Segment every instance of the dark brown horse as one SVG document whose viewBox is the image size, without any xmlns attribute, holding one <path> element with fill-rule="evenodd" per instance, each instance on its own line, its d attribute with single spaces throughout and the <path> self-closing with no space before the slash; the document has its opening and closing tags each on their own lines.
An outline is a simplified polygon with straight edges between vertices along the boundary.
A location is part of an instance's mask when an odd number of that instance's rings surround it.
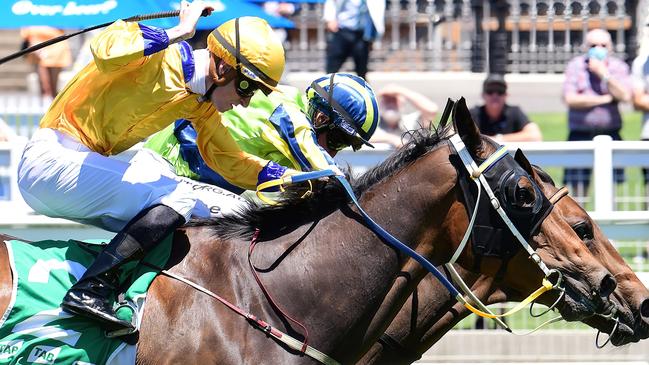
<svg viewBox="0 0 649 365">
<path fill-rule="evenodd" d="M 409 364 L 417 360 L 462 319 L 471 314 L 465 307 L 457 302 L 439 282 L 431 276 L 427 276 L 420 283 L 417 289 L 409 299 L 390 325 L 384 336 L 365 355 L 359 363 L 366 364 Z M 553 209 L 565 219 L 591 252 L 614 276 L 618 284 L 612 295 L 612 300 L 618 310 L 619 325 L 611 336 L 611 343 L 617 346 L 649 338 L 649 291 L 625 262 L 598 226 L 578 204 L 568 196 L 559 197 Z M 507 282 L 501 282 L 489 276 L 477 274 L 456 266 L 457 270 L 479 298 L 487 304 L 492 304 L 510 301 L 519 301 L 527 294 L 511 290 Z M 548 197 L 555 196 L 559 191 L 550 177 L 540 169 L 535 168 L 536 180 Z M 610 333 L 615 324 L 614 320 L 595 315 L 582 321 L 604 332 Z M 548 305 L 551 301 L 547 297 L 542 297 L 541 301 Z"/>
<path fill-rule="evenodd" d="M 271 305 L 255 281 L 247 262 L 248 244 L 256 229 L 260 229 L 259 244 L 251 259 L 275 302 L 309 329 L 309 344 L 343 363 L 352 363 L 358 360 L 385 330 L 426 272 L 407 257 L 381 242 L 365 225 L 354 208 L 350 207 L 338 184 L 332 183 L 320 190 L 310 199 L 289 199 L 283 206 L 249 210 L 238 217 L 195 222 L 176 232 L 173 255 L 167 266 L 171 272 L 190 279 L 264 319 L 283 331 L 298 337 L 300 332 Z M 448 142 L 449 128 L 443 128 L 432 135 L 419 136 L 386 161 L 357 180 L 354 186 L 362 206 L 381 226 L 437 265 L 447 262 L 467 229 L 466 214 L 458 181 L 458 168 L 452 161 L 455 152 Z M 212 298 L 179 281 L 160 275 L 150 288 L 138 346 L 138 364 L 213 363 L 314 363 L 311 359 L 280 345 Z M 553 209 L 533 237 L 534 248 L 552 269 L 560 270 L 568 280 L 567 294 L 562 300 L 561 312 L 564 317 L 579 320 L 607 311 L 612 305 L 607 298 L 615 287 L 614 280 L 606 268 L 595 259 L 567 222 Z M 462 98 L 455 110 L 455 127 L 474 159 L 485 159 L 491 150 L 474 125 Z M 527 293 L 540 284 L 543 274 L 531 260 L 518 256 L 510 261 L 505 277 L 515 290 Z M 524 209 L 530 201 L 541 199 L 532 180 L 523 175 L 509 187 L 518 191 L 515 203 Z M 0 272 L 0 307 L 6 307 L 10 294 L 11 274 L 6 263 L 6 250 L 2 247 L 0 258 L 5 264 Z M 498 260 L 483 260 L 478 273 L 494 275 L 499 265 Z M 475 262 L 469 244 L 457 263 L 471 269 Z M 512 168 L 522 173 L 522 168 L 511 160 Z"/>
</svg>

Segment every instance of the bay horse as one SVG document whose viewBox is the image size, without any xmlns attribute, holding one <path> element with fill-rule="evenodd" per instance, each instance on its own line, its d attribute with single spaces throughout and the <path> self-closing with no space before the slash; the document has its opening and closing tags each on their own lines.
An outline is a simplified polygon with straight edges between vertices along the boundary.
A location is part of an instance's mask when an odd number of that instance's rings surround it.
<svg viewBox="0 0 649 365">
<path fill-rule="evenodd" d="M 172 273 L 190 279 L 272 324 L 279 329 L 298 338 L 303 334 L 266 297 L 248 266 L 249 242 L 256 235 L 259 243 L 251 259 L 272 300 L 307 327 L 309 344 L 342 363 L 355 363 L 379 337 L 426 273 L 423 268 L 398 251 L 384 244 L 366 226 L 336 183 L 327 183 L 308 199 L 299 199 L 301 192 L 295 190 L 282 205 L 248 210 L 237 216 L 191 222 L 174 233 L 174 253 L 165 267 Z M 448 142 L 449 126 L 415 139 L 384 162 L 355 181 L 354 186 L 362 206 L 382 227 L 438 266 L 449 260 L 467 228 L 462 218 L 466 214 L 458 181 L 458 171 L 452 160 L 455 152 Z M 150 286 L 137 349 L 137 364 L 213 363 L 224 364 L 258 363 L 311 364 L 314 360 L 275 342 L 225 306 L 182 282 L 159 275 Z M 597 312 L 605 313 L 612 305 L 608 297 L 615 287 L 614 280 L 606 268 L 594 258 L 582 242 L 556 212 L 551 211 L 533 237 L 536 250 L 551 268 L 561 271 L 569 285 L 562 299 L 562 316 L 574 319 L 586 318 Z M 465 101 L 461 99 L 454 108 L 455 129 L 475 159 L 488 158 L 483 139 L 470 117 Z M 531 260 L 517 257 L 509 263 L 506 275 L 515 286 L 530 287 L 541 282 L 543 274 Z M 524 209 L 531 200 L 541 199 L 537 186 L 512 159 L 512 167 L 520 178 L 509 187 L 518 191 L 515 203 Z M 11 293 L 11 273 L 8 267 L 5 246 L 0 250 L 0 308 L 6 308 Z M 470 269 L 474 262 L 469 244 L 457 263 Z M 477 272 L 493 275 L 498 267 L 485 260 Z M 393 289 L 396 278 L 407 278 L 406 283 Z"/>
<path fill-rule="evenodd" d="M 553 207 L 569 224 L 595 258 L 605 266 L 616 279 L 617 286 L 612 294 L 612 300 L 617 309 L 618 327 L 613 318 L 595 315 L 581 321 L 594 328 L 610 334 L 610 341 L 615 347 L 649 338 L 649 291 L 624 260 L 599 227 L 579 204 L 564 192 L 557 188 L 551 177 L 538 167 L 534 166 L 533 176 L 548 198 L 561 194 Z M 461 320 L 472 313 L 456 301 L 436 279 L 429 275 L 423 279 L 379 341 L 371 347 L 359 363 L 364 364 L 409 364 L 415 362 Z M 528 294 L 515 291 L 504 281 L 500 281 L 492 277 L 469 271 L 456 265 L 456 269 L 478 297 L 486 304 L 492 304 L 521 300 Z M 547 297 L 541 297 L 539 302 L 550 305 L 552 301 Z"/>
</svg>

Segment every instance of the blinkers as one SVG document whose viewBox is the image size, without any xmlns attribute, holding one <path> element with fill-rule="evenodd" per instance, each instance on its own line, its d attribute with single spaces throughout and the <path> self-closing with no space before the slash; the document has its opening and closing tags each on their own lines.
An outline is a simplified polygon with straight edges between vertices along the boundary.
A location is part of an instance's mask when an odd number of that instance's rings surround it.
<svg viewBox="0 0 649 365">
<path fill-rule="evenodd" d="M 498 201 L 500 205 L 521 235 L 527 240 L 537 233 L 543 221 L 551 211 L 553 206 L 545 196 L 529 174 L 518 164 L 510 154 L 506 153 L 483 171 L 483 175 Z M 480 194 L 480 201 L 475 223 L 471 233 L 473 251 L 476 256 L 483 256 L 498 257 L 506 260 L 515 255 L 521 247 L 507 225 L 493 207 L 487 194 Z M 470 216 L 475 208 L 477 195 L 477 188 L 460 161 L 460 166 L 456 165 L 467 211 Z"/>
</svg>

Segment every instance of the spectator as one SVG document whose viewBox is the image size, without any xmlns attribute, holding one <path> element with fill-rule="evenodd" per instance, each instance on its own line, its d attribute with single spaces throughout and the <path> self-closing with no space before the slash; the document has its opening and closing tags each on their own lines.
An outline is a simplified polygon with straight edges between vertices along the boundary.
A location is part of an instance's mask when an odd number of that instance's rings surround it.
<svg viewBox="0 0 649 365">
<path fill-rule="evenodd" d="M 63 41 L 38 50 L 31 54 L 28 60 L 35 65 L 38 76 L 41 95 L 44 97 L 53 99 L 56 95 L 58 91 L 58 78 L 62 69 L 70 66 L 72 61 L 70 49 L 67 41 Z M 59 29 L 46 26 L 32 26 L 21 29 L 21 36 L 24 40 L 25 48 L 64 35 L 63 31 Z"/>
<path fill-rule="evenodd" d="M 642 126 L 640 138 L 643 140 L 649 140 L 649 34 L 646 34 L 640 45 L 639 54 L 633 62 L 632 67 L 633 97 L 633 105 L 635 109 L 643 112 L 642 121 Z M 645 188 L 645 194 L 649 196 L 649 169 L 643 167 L 643 172 Z"/>
<path fill-rule="evenodd" d="M 481 106 L 476 106 L 471 109 L 472 117 L 482 133 L 489 136 L 498 142 L 523 141 L 542 141 L 541 131 L 536 123 L 530 121 L 526 114 L 522 111 L 520 107 L 507 104 L 507 85 L 503 76 L 498 74 L 492 74 L 487 77 L 483 84 L 482 98 L 485 103 Z"/>
<path fill-rule="evenodd" d="M 629 102 L 631 95 L 631 82 L 628 65 L 621 60 L 610 55 L 612 48 L 612 42 L 610 34 L 606 31 L 601 29 L 595 29 L 588 32 L 586 36 L 586 42 L 587 54 L 578 56 L 572 59 L 566 69 L 563 90 L 563 98 L 568 107 L 569 141 L 591 140 L 598 135 L 609 135 L 615 140 L 621 140 L 619 132 L 622 124 L 622 119 L 618 106 L 619 102 Z M 590 169 L 566 169 L 564 183 L 570 185 L 573 191 L 578 191 L 582 196 L 587 192 L 590 180 Z M 616 183 L 624 182 L 624 174 L 622 169 L 616 169 L 614 173 Z M 584 189 L 579 191 L 580 187 Z"/>
<path fill-rule="evenodd" d="M 413 90 L 394 84 L 389 84 L 378 92 L 380 102 L 381 117 L 379 127 L 370 142 L 383 143 L 388 143 L 395 147 L 400 147 L 402 143 L 401 137 L 405 132 L 421 128 L 429 128 L 438 110 L 438 105 L 424 95 Z M 407 103 L 415 110 L 413 112 L 404 114 Z"/>
<path fill-rule="evenodd" d="M 350 54 L 354 60 L 356 74 L 366 80 L 371 42 L 377 39 L 383 34 L 384 26 L 385 0 L 326 0 L 324 6 L 324 19 L 328 32 L 327 37 L 326 60 L 326 73 L 337 73 Z"/>
</svg>

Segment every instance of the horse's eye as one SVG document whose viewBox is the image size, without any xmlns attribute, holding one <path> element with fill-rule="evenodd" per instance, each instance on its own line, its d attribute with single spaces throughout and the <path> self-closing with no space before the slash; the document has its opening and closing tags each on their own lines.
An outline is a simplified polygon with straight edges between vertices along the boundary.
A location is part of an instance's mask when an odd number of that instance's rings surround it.
<svg viewBox="0 0 649 365">
<path fill-rule="evenodd" d="M 581 222 L 576 224 L 572 227 L 575 232 L 582 241 L 586 242 L 592 240 L 594 237 L 592 226 L 587 222 Z"/>
<path fill-rule="evenodd" d="M 523 187 L 517 186 L 516 191 L 516 195 L 515 193 L 517 205 L 522 206 L 526 206 L 534 203 L 534 196 L 531 191 Z"/>
</svg>

